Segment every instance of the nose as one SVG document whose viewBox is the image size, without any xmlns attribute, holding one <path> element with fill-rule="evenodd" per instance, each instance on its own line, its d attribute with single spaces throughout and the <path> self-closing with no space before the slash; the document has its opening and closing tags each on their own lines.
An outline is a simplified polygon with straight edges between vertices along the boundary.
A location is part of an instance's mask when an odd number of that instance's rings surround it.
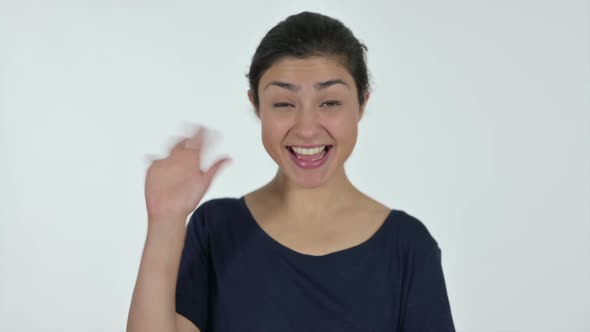
<svg viewBox="0 0 590 332">
<path fill-rule="evenodd" d="M 322 126 L 321 127 L 319 115 L 317 110 L 310 107 L 306 107 L 299 110 L 296 115 L 295 124 L 293 128 L 295 134 L 299 137 L 307 140 L 312 139 L 316 137 L 320 134 Z"/>
</svg>

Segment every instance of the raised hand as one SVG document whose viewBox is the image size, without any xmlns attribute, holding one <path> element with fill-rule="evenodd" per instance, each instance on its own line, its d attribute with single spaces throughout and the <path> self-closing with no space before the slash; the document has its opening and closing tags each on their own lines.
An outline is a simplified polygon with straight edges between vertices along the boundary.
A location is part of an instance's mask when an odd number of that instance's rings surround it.
<svg viewBox="0 0 590 332">
<path fill-rule="evenodd" d="M 179 139 L 166 158 L 152 161 L 147 171 L 145 185 L 145 197 L 149 223 L 162 223 L 168 220 L 181 220 L 185 221 L 187 216 L 196 208 L 208 189 L 213 179 L 223 165 L 230 161 L 228 157 L 217 159 L 208 170 L 201 170 L 201 157 L 205 143 L 206 129 L 200 126 L 191 137 Z"/>
</svg>

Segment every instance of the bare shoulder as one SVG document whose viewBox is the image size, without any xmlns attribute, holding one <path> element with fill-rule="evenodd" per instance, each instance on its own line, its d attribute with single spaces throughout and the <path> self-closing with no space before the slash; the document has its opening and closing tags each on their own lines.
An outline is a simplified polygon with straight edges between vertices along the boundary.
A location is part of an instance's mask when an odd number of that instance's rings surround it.
<svg viewBox="0 0 590 332">
<path fill-rule="evenodd" d="M 177 313 L 176 316 L 176 331 L 179 332 L 200 332 L 200 329 L 197 327 L 189 320 L 185 317 Z"/>
<path fill-rule="evenodd" d="M 262 187 L 255 190 L 244 195 L 244 199 L 248 207 L 252 214 L 256 216 L 260 219 L 266 219 L 268 213 L 272 214 L 273 208 L 278 205 L 277 198 L 278 196 L 272 192 L 270 186 L 266 185 Z"/>
<path fill-rule="evenodd" d="M 358 213 L 372 220 L 383 220 L 391 213 L 392 209 L 380 202 L 364 194 L 363 193 L 361 197 L 358 201 L 358 204 L 354 208 Z"/>
</svg>

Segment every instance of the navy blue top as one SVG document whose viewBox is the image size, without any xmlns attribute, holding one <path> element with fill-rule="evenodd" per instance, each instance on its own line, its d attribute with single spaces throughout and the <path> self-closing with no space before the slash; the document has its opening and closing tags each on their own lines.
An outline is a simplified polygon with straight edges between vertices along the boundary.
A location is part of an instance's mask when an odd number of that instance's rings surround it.
<svg viewBox="0 0 590 332">
<path fill-rule="evenodd" d="M 245 203 L 244 197 L 215 199 L 203 203 L 190 217 L 178 276 L 176 294 L 176 311 L 191 321 L 203 332 L 298 332 L 302 331 L 335 332 L 383 332 L 387 331 L 424 332 L 429 331 L 444 332 L 455 331 L 441 265 L 441 250 L 423 223 L 401 210 L 392 210 L 378 231 L 366 241 L 354 247 L 319 256 L 309 255 L 297 252 L 277 242 L 259 226 Z"/>
</svg>

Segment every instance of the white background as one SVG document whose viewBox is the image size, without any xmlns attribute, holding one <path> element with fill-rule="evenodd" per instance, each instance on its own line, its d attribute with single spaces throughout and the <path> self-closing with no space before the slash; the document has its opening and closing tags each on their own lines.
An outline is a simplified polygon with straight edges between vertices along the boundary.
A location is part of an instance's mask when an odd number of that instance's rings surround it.
<svg viewBox="0 0 590 332">
<path fill-rule="evenodd" d="M 363 191 L 391 207 L 407 211 L 422 220 L 442 247 L 445 277 L 457 330 L 467 332 L 502 331 L 590 331 L 590 5 L 588 1 L 371 1 L 246 1 L 238 2 L 158 1 L 0 1 L 0 331 L 123 331 L 145 237 L 146 217 L 143 195 L 146 154 L 164 154 L 172 136 L 186 134 L 186 122 L 201 123 L 217 129 L 220 140 L 207 160 L 228 153 L 235 161 L 216 180 L 206 198 L 241 196 L 270 180 L 277 168 L 261 146 L 259 125 L 247 100 L 246 70 L 257 45 L 267 31 L 286 16 L 305 10 L 320 12 L 342 20 L 369 47 L 368 58 L 374 89 L 361 125 L 358 146 L 346 166 L 352 181 Z"/>
</svg>

